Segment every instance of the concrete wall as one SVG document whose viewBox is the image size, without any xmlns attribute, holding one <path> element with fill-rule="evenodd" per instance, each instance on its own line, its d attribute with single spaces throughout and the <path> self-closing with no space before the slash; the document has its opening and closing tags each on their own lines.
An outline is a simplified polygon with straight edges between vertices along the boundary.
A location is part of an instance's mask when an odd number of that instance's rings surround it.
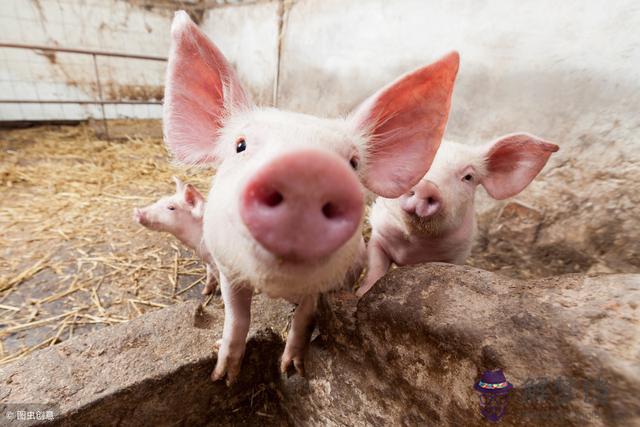
<svg viewBox="0 0 640 427">
<path fill-rule="evenodd" d="M 0 5 L 0 43 L 15 43 L 156 56 L 166 56 L 169 48 L 169 29 L 174 10 L 187 8 L 202 23 L 204 30 L 226 47 L 231 58 L 236 58 L 240 52 L 252 55 L 236 64 L 244 80 L 260 102 L 271 102 L 277 67 L 278 3 L 248 0 L 82 0 L 1 0 Z M 56 53 L 0 47 L 0 99 L 53 100 L 95 100 L 99 98 L 92 56 L 67 53 Z M 97 63 L 103 88 L 103 97 L 107 100 L 162 100 L 165 62 L 98 56 Z M 99 105 L 29 104 L 0 104 L 0 121 L 39 120 L 72 120 L 103 117 Z M 161 105 L 106 105 L 105 112 L 108 118 L 161 118 Z"/>
<path fill-rule="evenodd" d="M 566 145 L 578 144 L 592 157 L 610 156 L 611 147 L 637 158 L 636 150 L 631 149 L 640 121 L 640 34 L 640 5 L 633 1 L 610 2 L 602 0 L 555 2 L 551 0 L 515 4 L 507 1 L 359 0 L 299 0 L 285 3 L 277 103 L 282 108 L 329 116 L 344 114 L 374 90 L 403 73 L 431 61 L 452 48 L 460 51 L 462 60 L 448 132 L 449 137 L 472 143 L 481 142 L 511 131 L 526 130 Z M 275 86 L 272 64 L 277 58 L 278 2 L 273 1 L 209 11 L 203 26 L 239 70 L 242 77 L 264 103 Z"/>
<path fill-rule="evenodd" d="M 205 13 L 201 27 L 206 34 L 216 43 L 235 67 L 243 84 L 252 94 L 253 100 L 261 105 L 269 105 L 273 103 L 278 65 L 278 52 L 279 22 L 282 11 L 281 2 L 273 1 L 244 4 L 234 7 L 211 8 Z"/>
<path fill-rule="evenodd" d="M 450 49 L 460 50 L 462 62 L 450 126 L 450 135 L 464 139 L 468 135 L 490 137 L 515 129 L 528 129 L 554 139 L 577 138 L 586 130 L 622 134 L 627 126 L 640 124 L 640 68 L 640 5 L 633 1 L 551 1 L 523 2 L 454 0 L 446 1 L 403 0 L 399 1 L 370 0 L 354 2 L 335 0 L 299 1 L 291 8 L 284 43 L 280 100 L 283 107 L 324 114 L 345 112 L 368 93 L 401 73 L 428 62 Z"/>
<path fill-rule="evenodd" d="M 551 0 L 515 4 L 507 1 L 362 0 L 263 0 L 217 5 L 211 2 L 200 24 L 238 69 L 241 78 L 261 105 L 276 103 L 282 108 L 329 116 L 346 113 L 371 92 L 402 73 L 429 62 L 450 49 L 460 50 L 462 61 L 447 137 L 478 143 L 512 131 L 525 130 L 558 142 L 562 147 L 580 146 L 581 156 L 616 161 L 619 153 L 637 160 L 640 156 L 634 148 L 640 119 L 640 5 L 632 0 L 612 2 L 601 0 L 556 2 Z M 139 7 L 142 2 L 53 0 L 6 0 L 0 3 L 1 40 L 161 55 L 167 54 L 171 10 Z M 96 98 L 91 58 L 65 54 L 50 57 L 20 50 L 0 49 L 0 93 L 7 97 L 60 98 Z M 105 95 L 156 98 L 161 92 L 164 63 L 99 59 L 104 81 L 113 85 Z M 62 111 L 66 117 L 96 115 L 96 107 L 52 106 L 0 106 L 2 119 L 51 118 Z M 159 117 L 160 107 L 108 107 L 110 117 L 125 115 Z M 563 149 L 558 159 L 570 152 Z"/>
</svg>

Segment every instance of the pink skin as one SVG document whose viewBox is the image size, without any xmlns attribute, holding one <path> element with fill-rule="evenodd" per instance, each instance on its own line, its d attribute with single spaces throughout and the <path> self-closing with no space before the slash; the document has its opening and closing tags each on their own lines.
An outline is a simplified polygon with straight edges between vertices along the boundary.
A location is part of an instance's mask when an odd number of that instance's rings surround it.
<svg viewBox="0 0 640 427">
<path fill-rule="evenodd" d="M 442 207 L 442 197 L 436 185 L 429 181 L 421 180 L 409 193 L 402 195 L 399 199 L 400 205 L 404 211 L 411 215 L 415 215 L 422 218 L 430 218 L 439 213 Z"/>
<path fill-rule="evenodd" d="M 195 251 L 203 260 L 206 266 L 206 282 L 202 294 L 209 294 L 215 291 L 217 270 L 209 253 L 202 243 L 203 212 L 205 200 L 201 193 L 192 184 L 185 184 L 176 177 L 172 177 L 176 185 L 176 194 L 164 197 L 149 206 L 134 209 L 134 220 L 143 226 L 151 230 L 170 233 L 186 246 Z"/>
<path fill-rule="evenodd" d="M 375 93 L 346 118 L 330 119 L 254 106 L 232 68 L 218 49 L 183 12 L 177 12 L 172 25 L 172 41 L 165 88 L 163 125 L 167 148 L 179 162 L 216 167 L 216 172 L 204 213 L 203 240 L 220 270 L 220 280 L 225 307 L 225 322 L 212 379 L 234 383 L 240 370 L 250 321 L 251 289 L 255 288 L 272 297 L 282 297 L 297 304 L 281 363 L 283 373 L 292 368 L 304 374 L 304 358 L 313 326 L 318 295 L 358 276 L 364 247 L 361 233 L 365 194 L 369 191 L 385 197 L 398 197 L 417 183 L 427 170 L 439 146 L 446 123 L 459 59 L 455 51 L 430 65 L 407 74 Z"/>
<path fill-rule="evenodd" d="M 275 255 L 284 259 L 301 260 L 315 260 L 329 255 L 353 236 L 359 225 L 363 214 L 364 197 L 359 184 L 348 164 L 335 154 L 314 150 L 303 150 L 284 154 L 255 173 L 246 186 L 242 195 L 240 214 L 249 231 L 258 242 Z M 313 187 L 314 192 L 307 191 Z"/>
<path fill-rule="evenodd" d="M 450 142 L 443 142 L 429 171 L 411 191 L 397 199 L 377 199 L 371 213 L 372 235 L 368 248 L 368 271 L 357 294 L 360 298 L 386 273 L 392 263 L 401 266 L 429 262 L 464 263 L 470 251 L 476 229 L 476 218 L 474 206 L 474 197 L 477 186 L 482 184 L 491 197 L 501 200 L 518 194 L 538 175 L 552 153 L 558 150 L 558 146 L 528 134 L 512 134 L 481 147 L 466 146 Z"/>
</svg>

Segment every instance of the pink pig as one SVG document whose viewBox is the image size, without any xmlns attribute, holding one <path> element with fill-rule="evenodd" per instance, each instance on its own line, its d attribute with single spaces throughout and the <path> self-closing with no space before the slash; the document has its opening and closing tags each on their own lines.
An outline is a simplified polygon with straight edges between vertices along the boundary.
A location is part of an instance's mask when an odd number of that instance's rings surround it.
<svg viewBox="0 0 640 427">
<path fill-rule="evenodd" d="M 140 224 L 149 229 L 156 231 L 167 232 L 173 235 L 183 244 L 193 250 L 205 262 L 206 270 L 206 282 L 202 294 L 209 294 L 215 291 L 217 270 L 207 249 L 202 243 L 202 231 L 205 200 L 201 193 L 191 184 L 185 184 L 174 175 L 173 179 L 176 185 L 176 194 L 165 197 L 146 207 L 134 209 L 134 219 Z"/>
<path fill-rule="evenodd" d="M 400 266 L 429 262 L 464 263 L 469 254 L 476 229 L 476 218 L 474 206 L 475 190 L 480 183 L 493 199 L 501 200 L 518 194 L 538 175 L 552 153 L 558 151 L 558 146 L 528 134 L 514 134 L 502 137 L 491 143 L 477 147 L 446 141 L 442 143 L 428 172 L 409 192 L 396 199 L 378 198 L 372 208 L 370 219 L 372 233 L 368 248 L 368 271 L 356 295 L 362 296 L 385 274 L 392 262 Z"/>
<path fill-rule="evenodd" d="M 451 95 L 459 61 L 457 53 L 451 53 L 431 65 L 408 74 L 369 97 L 347 118 L 328 119 L 256 106 L 251 102 L 231 66 L 216 47 L 182 11 L 174 17 L 164 102 L 164 132 L 166 145 L 175 158 L 185 164 L 207 165 L 217 169 L 205 209 L 203 239 L 219 270 L 225 318 L 213 380 L 227 379 L 227 385 L 235 380 L 240 370 L 250 323 L 250 309 L 254 288 L 271 297 L 282 297 L 296 304 L 280 367 L 283 373 L 292 368 L 304 376 L 304 358 L 314 323 L 318 293 L 339 287 L 352 270 L 363 247 L 362 228 L 365 197 L 368 191 L 386 197 L 398 197 L 415 185 L 428 169 L 442 138 L 450 106 Z"/>
</svg>

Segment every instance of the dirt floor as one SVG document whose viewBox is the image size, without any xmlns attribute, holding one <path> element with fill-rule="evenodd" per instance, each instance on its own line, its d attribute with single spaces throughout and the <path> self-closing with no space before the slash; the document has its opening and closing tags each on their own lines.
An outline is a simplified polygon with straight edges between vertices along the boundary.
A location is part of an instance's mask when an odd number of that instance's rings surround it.
<svg viewBox="0 0 640 427">
<path fill-rule="evenodd" d="M 187 171 L 172 167 L 161 141 L 158 122 L 126 127 L 116 123 L 110 125 L 110 132 L 121 138 L 109 141 L 97 139 L 94 129 L 101 131 L 101 124 L 57 127 L 52 126 L 0 131 L 0 295 L 0 364 L 7 363 L 38 349 L 90 330 L 128 320 L 147 312 L 187 299 L 199 298 L 205 271 L 198 259 L 171 237 L 144 229 L 132 221 L 132 209 L 149 203 L 175 189 L 171 176 L 175 174 L 207 192 L 210 174 L 205 171 Z M 212 304 L 219 304 L 218 298 L 214 297 Z"/>
</svg>

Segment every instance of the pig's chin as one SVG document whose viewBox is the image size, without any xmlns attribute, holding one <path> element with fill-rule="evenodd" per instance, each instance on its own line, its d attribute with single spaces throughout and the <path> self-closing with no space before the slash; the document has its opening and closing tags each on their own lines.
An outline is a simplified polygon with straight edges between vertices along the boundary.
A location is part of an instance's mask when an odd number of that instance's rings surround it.
<svg viewBox="0 0 640 427">
<path fill-rule="evenodd" d="M 256 260 L 259 264 L 263 265 L 266 270 L 265 274 L 260 277 L 254 277 L 252 283 L 256 288 L 273 297 L 288 297 L 326 292 L 342 285 L 350 269 L 356 261 L 359 238 L 357 234 L 352 239 L 331 255 L 313 260 L 303 260 L 296 257 L 278 257 L 262 248 L 258 248 Z"/>
<path fill-rule="evenodd" d="M 164 231 L 162 228 L 161 224 L 157 221 L 146 219 L 140 221 L 138 222 L 146 228 L 153 231 Z"/>
<path fill-rule="evenodd" d="M 246 248 L 242 253 L 236 253 L 220 243 L 220 239 L 212 239 L 207 245 L 211 244 L 211 248 L 219 268 L 232 283 L 241 284 L 248 284 L 271 297 L 281 297 L 289 299 L 305 295 L 328 291 L 342 285 L 350 270 L 356 261 L 361 236 L 356 232 L 353 237 L 331 255 L 313 260 L 302 260 L 296 257 L 279 257 L 273 254 L 256 242 L 249 236 L 239 236 L 237 247 Z"/>
<path fill-rule="evenodd" d="M 444 215 L 440 214 L 426 218 L 415 214 L 410 214 L 405 212 L 406 221 L 411 229 L 422 235 L 433 237 L 437 237 L 447 233 L 449 226 Z"/>
</svg>

